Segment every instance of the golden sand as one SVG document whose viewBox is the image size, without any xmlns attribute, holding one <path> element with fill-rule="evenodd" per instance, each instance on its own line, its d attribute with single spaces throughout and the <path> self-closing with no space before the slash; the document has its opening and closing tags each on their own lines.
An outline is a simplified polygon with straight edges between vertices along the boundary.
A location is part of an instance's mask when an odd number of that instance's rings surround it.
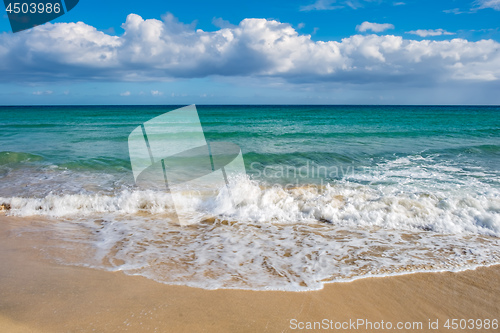
<svg viewBox="0 0 500 333">
<path fill-rule="evenodd" d="M 48 332 L 52 333 L 61 332 L 294 332 L 290 321 L 294 319 L 298 322 L 320 322 L 325 319 L 334 323 L 360 319 L 376 322 L 423 322 L 422 332 L 428 331 L 428 322 L 438 320 L 441 328 L 447 319 L 500 319 L 500 266 L 496 266 L 457 273 L 422 273 L 391 277 L 362 279 L 353 282 L 328 284 L 323 290 L 297 293 L 293 292 L 222 290 L 209 291 L 181 286 L 164 285 L 145 278 L 96 270 L 82 267 L 65 266 L 45 260 L 38 249 L 44 241 L 42 235 L 19 236 L 10 230 L 30 223 L 30 220 L 0 216 L 0 332 Z M 496 330 L 471 330 L 471 332 L 493 332 Z M 355 332 L 368 331 L 360 329 Z"/>
</svg>

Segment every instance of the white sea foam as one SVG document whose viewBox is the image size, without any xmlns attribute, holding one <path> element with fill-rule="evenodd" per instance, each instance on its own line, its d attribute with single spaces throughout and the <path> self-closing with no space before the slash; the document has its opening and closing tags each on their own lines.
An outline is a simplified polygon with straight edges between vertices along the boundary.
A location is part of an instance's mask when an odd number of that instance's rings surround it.
<svg viewBox="0 0 500 333">
<path fill-rule="evenodd" d="M 183 209 L 195 211 L 205 216 L 244 222 L 277 223 L 289 223 L 323 221 L 339 226 L 376 226 L 388 229 L 405 230 L 423 229 L 443 233 L 465 233 L 496 236 L 500 236 L 500 195 L 496 189 L 487 189 L 482 193 L 472 193 L 465 191 L 459 191 L 454 194 L 438 192 L 432 193 L 420 191 L 414 193 L 394 190 L 386 186 L 375 187 L 349 183 L 322 186 L 305 186 L 287 189 L 279 186 L 264 187 L 246 177 L 241 177 L 228 188 L 222 188 L 217 197 L 200 199 L 197 191 L 186 191 Z M 10 205 L 9 214 L 20 216 L 40 215 L 53 217 L 82 216 L 105 213 L 126 214 L 146 213 L 151 214 L 174 213 L 174 208 L 170 203 L 168 193 L 157 191 L 124 190 L 115 195 L 93 194 L 72 194 L 60 195 L 50 194 L 42 198 L 0 197 L 0 202 Z"/>
<path fill-rule="evenodd" d="M 262 290 L 285 290 L 296 291 L 320 289 L 324 283 L 354 279 L 369 276 L 381 276 L 421 271 L 458 270 L 500 262 L 500 242 L 498 238 L 476 235 L 454 235 L 420 231 L 393 230 L 369 227 L 340 227 L 318 222 L 281 224 L 272 223 L 215 221 L 204 221 L 196 225 L 180 226 L 163 217 L 111 219 L 107 216 L 100 219 L 80 219 L 77 224 L 85 235 L 81 236 L 69 225 L 76 222 L 59 222 L 53 226 L 58 249 L 57 255 L 63 262 L 138 275 L 142 275 L 163 283 L 186 285 L 208 289 L 231 288 Z M 81 246 L 89 246 L 88 250 L 79 250 L 86 255 L 75 261 L 64 257 L 66 252 Z M 66 251 L 59 251 L 62 245 Z"/>
<path fill-rule="evenodd" d="M 185 203 L 196 223 L 190 226 L 180 226 L 175 223 L 175 215 L 166 192 L 124 190 L 115 195 L 85 194 L 49 195 L 43 198 L 0 198 L 0 202 L 10 206 L 8 214 L 21 216 L 38 215 L 63 218 L 56 221 L 58 237 L 71 243 L 81 239 L 60 224 L 77 223 L 91 233 L 85 243 L 91 242 L 95 255 L 77 263 L 101 268 L 146 276 L 161 282 L 188 285 L 210 289 L 221 288 L 301 290 L 319 289 L 325 282 L 338 281 L 365 276 L 402 273 L 406 271 L 456 269 L 500 262 L 500 197 L 495 189 L 487 189 L 481 194 L 458 190 L 453 194 L 397 191 L 386 186 L 369 186 L 346 182 L 322 187 L 308 186 L 285 189 L 281 187 L 266 187 L 246 177 L 241 177 L 231 183 L 230 188 L 222 188 L 217 197 L 200 199 L 195 191 L 185 191 Z"/>
<path fill-rule="evenodd" d="M 68 249 L 88 246 L 85 256 L 78 259 L 67 258 L 59 251 L 57 255 L 64 262 L 141 275 L 166 283 L 187 285 L 209 289 L 222 288 L 301 290 L 319 289 L 327 282 L 420 271 L 453 270 L 500 263 L 500 192 L 491 170 L 475 169 L 465 170 L 450 163 L 436 163 L 431 156 L 425 159 L 418 156 L 399 158 L 380 165 L 375 173 L 353 174 L 340 181 L 322 186 L 307 185 L 295 187 L 272 186 L 270 182 L 262 182 L 241 176 L 231 180 L 231 186 L 220 188 L 217 197 L 202 197 L 198 189 L 186 189 L 182 207 L 173 207 L 168 193 L 149 190 L 142 191 L 112 180 L 106 183 L 105 190 L 46 194 L 35 198 L 23 196 L 0 197 L 0 203 L 9 208 L 6 214 L 20 216 L 44 216 L 54 218 L 53 222 L 43 226 L 56 234 L 55 239 Z M 176 224 L 175 211 L 186 216 L 193 222 L 188 227 Z M 47 184 L 40 181 L 42 190 Z"/>
</svg>

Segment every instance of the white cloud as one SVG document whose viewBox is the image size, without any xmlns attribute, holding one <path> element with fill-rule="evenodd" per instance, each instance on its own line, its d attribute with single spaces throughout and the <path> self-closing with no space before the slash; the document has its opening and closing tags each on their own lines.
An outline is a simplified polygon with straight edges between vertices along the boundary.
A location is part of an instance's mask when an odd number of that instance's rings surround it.
<svg viewBox="0 0 500 333">
<path fill-rule="evenodd" d="M 215 18 L 215 16 L 212 20 L 212 24 L 217 27 L 220 28 L 233 28 L 236 26 L 232 25 L 229 21 L 224 20 L 221 18 Z"/>
<path fill-rule="evenodd" d="M 377 23 L 373 23 L 366 21 L 362 23 L 363 24 L 357 26 L 356 29 L 357 31 L 364 32 L 371 30 L 375 32 L 381 32 L 390 29 L 394 29 L 394 25 L 386 23 L 382 24 Z"/>
<path fill-rule="evenodd" d="M 111 36 L 81 22 L 48 24 L 20 33 L 0 35 L 0 82 L 40 82 L 72 80 L 89 81 L 163 81 L 178 78 L 200 78 L 214 75 L 233 77 L 271 77 L 294 83 L 336 82 L 365 84 L 374 82 L 405 83 L 415 85 L 458 80 L 477 80 L 488 81 L 500 79 L 500 44 L 492 40 L 472 42 L 462 39 L 454 39 L 445 41 L 413 40 L 391 35 L 356 35 L 337 41 L 313 41 L 310 35 L 299 34 L 291 25 L 272 20 L 260 19 L 245 19 L 236 26 L 208 32 L 178 22 L 170 15 L 165 16 L 163 21 L 153 19 L 144 21 L 139 15 L 131 14 L 123 25 L 124 34 L 120 36 Z"/>
<path fill-rule="evenodd" d="M 334 5 L 336 2 L 336 0 L 317 0 L 316 2 L 309 5 L 304 6 L 300 7 L 301 12 L 302 11 L 323 10 L 333 10 L 343 8 L 345 7 L 342 5 Z"/>
<path fill-rule="evenodd" d="M 500 11 L 500 0 L 478 0 L 474 3 L 476 4 L 478 9 L 492 8 L 492 9 Z"/>
<path fill-rule="evenodd" d="M 461 8 L 455 8 L 453 9 L 443 10 L 444 13 L 452 14 L 456 14 L 455 15 L 466 13 L 463 11 L 459 9 Z"/>
<path fill-rule="evenodd" d="M 457 14 L 472 13 L 476 13 L 478 10 L 490 8 L 495 10 L 500 11 L 500 0 L 477 0 L 473 2 L 472 3 L 472 7 L 467 9 L 453 8 L 454 9 L 443 10 L 443 12 L 448 13 Z"/>
<path fill-rule="evenodd" d="M 300 9 L 302 11 L 327 10 L 335 10 L 345 8 L 350 8 L 355 10 L 363 7 L 367 4 L 379 4 L 385 1 L 383 0 L 317 0 L 309 5 L 301 6 Z M 399 5 L 404 5 L 404 2 L 396 2 L 392 4 L 396 6 Z"/>
<path fill-rule="evenodd" d="M 151 93 L 152 96 L 159 96 L 163 95 L 163 92 L 156 90 L 152 90 Z"/>
<path fill-rule="evenodd" d="M 427 29 L 429 30 L 422 29 L 418 29 L 420 30 L 406 32 L 408 33 L 417 35 L 421 37 L 435 36 L 448 35 L 453 35 L 456 33 L 452 33 L 442 29 Z"/>
<path fill-rule="evenodd" d="M 129 91 L 124 92 L 120 93 L 120 96 L 126 96 L 124 97 L 129 96 L 131 95 L 131 92 Z"/>
</svg>

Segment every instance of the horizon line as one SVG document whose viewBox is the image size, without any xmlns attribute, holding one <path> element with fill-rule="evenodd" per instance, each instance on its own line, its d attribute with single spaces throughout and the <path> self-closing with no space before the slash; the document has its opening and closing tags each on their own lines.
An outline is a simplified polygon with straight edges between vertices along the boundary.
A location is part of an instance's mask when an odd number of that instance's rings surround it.
<svg viewBox="0 0 500 333">
<path fill-rule="evenodd" d="M 135 107 L 139 106 L 162 107 L 174 107 L 192 105 L 200 106 L 204 107 L 207 106 L 211 107 L 216 106 L 232 106 L 236 107 L 247 106 L 291 106 L 289 107 L 298 106 L 305 106 L 309 107 L 314 106 L 318 107 L 335 106 L 352 106 L 375 107 L 389 106 L 392 107 L 407 107 L 411 106 L 420 107 L 455 107 L 459 106 L 480 107 L 500 107 L 500 104 L 199 104 L 194 103 L 190 104 L 43 104 L 23 105 L 19 104 L 0 105 L 0 108 L 7 107 L 99 107 L 107 106 L 114 107 Z"/>
</svg>

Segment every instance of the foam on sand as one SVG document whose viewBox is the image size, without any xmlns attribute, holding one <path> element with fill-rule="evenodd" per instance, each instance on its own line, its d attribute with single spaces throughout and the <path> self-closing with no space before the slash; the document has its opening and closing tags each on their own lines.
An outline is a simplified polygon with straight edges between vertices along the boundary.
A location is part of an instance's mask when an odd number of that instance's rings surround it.
<svg viewBox="0 0 500 333">
<path fill-rule="evenodd" d="M 40 215 L 57 218 L 50 228 L 70 247 L 74 244 L 89 244 L 92 255 L 70 263 L 141 275 L 166 283 L 187 285 L 210 289 L 224 288 L 290 290 L 294 291 L 320 289 L 325 282 L 342 281 L 368 276 L 397 274 L 420 271 L 458 270 L 500 263 L 500 197 L 496 189 L 487 189 L 485 194 L 463 191 L 441 193 L 394 191 L 390 185 L 370 186 L 346 182 L 321 187 L 309 185 L 294 188 L 268 187 L 242 175 L 232 180 L 230 188 L 221 188 L 217 197 L 201 199 L 197 190 L 188 189 L 184 192 L 185 218 L 193 222 L 188 226 L 178 226 L 167 192 L 124 190 L 114 195 L 92 194 L 49 195 L 43 198 L 1 198 L 0 203 L 10 207 L 6 214 L 20 216 Z"/>
</svg>

